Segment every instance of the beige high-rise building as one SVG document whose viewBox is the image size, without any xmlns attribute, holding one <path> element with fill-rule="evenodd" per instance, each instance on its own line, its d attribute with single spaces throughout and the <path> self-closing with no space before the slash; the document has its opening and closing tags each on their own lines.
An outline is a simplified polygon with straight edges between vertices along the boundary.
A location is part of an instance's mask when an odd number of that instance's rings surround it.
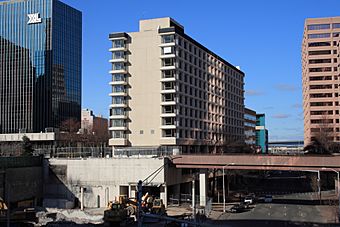
<svg viewBox="0 0 340 227">
<path fill-rule="evenodd" d="M 302 46 L 302 70 L 304 122 L 304 141 L 305 145 L 309 144 L 315 137 L 323 140 L 339 142 L 340 138 L 339 127 L 340 129 L 339 116 L 339 55 L 340 17 L 332 17 L 330 18 L 325 18 L 305 19 L 304 34 Z"/>
<path fill-rule="evenodd" d="M 112 56 L 111 82 L 112 88 L 112 103 L 110 107 L 110 125 L 111 137 L 109 144 L 115 148 L 124 147 L 158 147 L 174 149 L 180 148 L 183 152 L 210 151 L 215 151 L 227 144 L 244 141 L 244 73 L 184 33 L 184 27 L 171 18 L 158 18 L 147 20 L 140 20 L 139 32 L 123 33 L 113 33 L 108 36 L 113 45 L 110 49 Z"/>
</svg>

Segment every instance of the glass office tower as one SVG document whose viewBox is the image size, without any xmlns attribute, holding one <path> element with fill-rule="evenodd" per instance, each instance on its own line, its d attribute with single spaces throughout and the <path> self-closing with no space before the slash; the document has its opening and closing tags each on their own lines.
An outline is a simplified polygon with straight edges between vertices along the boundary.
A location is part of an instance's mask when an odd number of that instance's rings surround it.
<svg viewBox="0 0 340 227">
<path fill-rule="evenodd" d="M 81 59 L 82 37 L 82 16 L 81 12 L 57 0 L 12 0 L 0 2 L 0 133 L 39 132 L 43 131 L 47 128 L 58 128 L 63 121 L 72 118 L 80 120 L 81 112 Z"/>
</svg>

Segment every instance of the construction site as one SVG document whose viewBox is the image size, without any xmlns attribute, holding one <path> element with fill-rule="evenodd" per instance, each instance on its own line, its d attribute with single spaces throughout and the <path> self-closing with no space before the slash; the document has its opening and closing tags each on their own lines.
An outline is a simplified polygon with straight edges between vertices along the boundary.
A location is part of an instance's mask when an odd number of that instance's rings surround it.
<svg viewBox="0 0 340 227">
<path fill-rule="evenodd" d="M 0 158 L 1 165 L 0 178 L 0 226 L 7 226 L 28 226 L 72 226 L 72 223 L 79 225 L 132 226 L 141 221 L 148 223 L 170 223 L 174 222 L 193 223 L 193 212 L 191 206 L 192 198 L 185 198 L 187 206 L 179 208 L 181 188 L 181 184 L 193 182 L 192 176 L 183 179 L 181 170 L 175 168 L 167 157 L 144 156 L 99 158 L 86 157 L 60 158 L 46 158 L 40 156 L 32 157 L 6 157 Z M 205 213 L 205 206 L 200 206 L 199 201 L 206 203 L 207 197 L 196 194 L 196 202 L 197 212 Z M 198 193 L 200 185 L 198 181 L 195 186 Z M 190 186 L 183 191 L 196 190 Z M 201 191 L 206 194 L 206 183 Z M 204 181 L 206 177 L 204 172 Z"/>
<path fill-rule="evenodd" d="M 0 157 L 0 226 L 191 226 L 224 226 L 228 223 L 238 222 L 230 226 L 249 226 L 242 221 L 261 220 L 281 221 L 285 225 L 282 214 L 288 206 L 292 206 L 291 210 L 299 209 L 288 217 L 301 223 L 302 218 L 321 224 L 338 223 L 338 204 L 339 192 L 338 181 L 334 180 L 335 174 L 327 172 L 328 169 L 323 167 L 324 173 L 313 170 L 289 172 L 281 171 L 259 171 L 241 170 L 247 162 L 242 161 L 243 165 L 238 167 L 235 163 L 224 165 L 219 169 L 206 167 L 202 168 L 179 168 L 179 163 L 185 164 L 186 157 L 192 161 L 195 157 L 188 156 L 183 157 L 167 155 L 140 155 L 96 157 L 82 155 L 66 157 L 33 156 L 29 157 Z M 264 156 L 228 155 L 235 161 L 247 158 L 253 160 Z M 278 158 L 282 161 L 282 156 L 266 156 L 266 166 L 270 164 L 268 160 Z M 201 158 L 206 165 L 210 162 Z M 266 221 L 267 226 L 274 223 Z M 262 222 L 258 226 L 266 226 Z"/>
</svg>

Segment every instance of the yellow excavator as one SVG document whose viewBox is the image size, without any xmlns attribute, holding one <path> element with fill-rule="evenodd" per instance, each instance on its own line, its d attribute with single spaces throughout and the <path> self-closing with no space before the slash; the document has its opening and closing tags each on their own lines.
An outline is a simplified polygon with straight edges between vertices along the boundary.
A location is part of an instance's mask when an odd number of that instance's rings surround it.
<svg viewBox="0 0 340 227">
<path fill-rule="evenodd" d="M 123 225 L 128 222 L 133 218 L 129 217 L 136 214 L 138 205 L 136 199 L 129 199 L 121 195 L 115 202 L 109 202 L 107 209 L 104 212 L 104 221 L 106 226 L 116 226 Z M 157 199 L 153 197 L 146 193 L 142 198 L 141 209 L 146 213 L 161 215 L 165 215 L 165 206 L 162 199 Z"/>
<path fill-rule="evenodd" d="M 7 206 L 1 197 L 0 198 L 0 221 L 3 220 L 5 220 L 7 216 L 7 210 L 8 210 Z"/>
</svg>

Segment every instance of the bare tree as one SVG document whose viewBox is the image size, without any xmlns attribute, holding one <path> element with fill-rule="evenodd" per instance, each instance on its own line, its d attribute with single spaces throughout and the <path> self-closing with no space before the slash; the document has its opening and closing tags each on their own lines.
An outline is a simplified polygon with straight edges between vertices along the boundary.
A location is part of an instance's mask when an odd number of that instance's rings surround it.
<svg viewBox="0 0 340 227">
<path fill-rule="evenodd" d="M 335 141 L 334 143 L 334 138 L 336 135 L 333 128 L 333 119 L 330 119 L 327 114 L 323 114 L 318 125 L 317 131 L 313 132 L 312 137 L 313 135 L 311 143 L 307 145 L 304 149 L 304 151 L 308 151 L 308 153 L 319 154 L 328 154 L 339 151 L 339 143 L 338 145 Z"/>
<path fill-rule="evenodd" d="M 80 127 L 80 123 L 77 119 L 73 118 L 68 118 L 70 119 L 67 119 L 62 122 L 61 123 L 59 127 L 60 128 L 62 140 L 65 141 L 71 148 L 71 146 L 75 146 L 78 141 L 79 143 L 79 137 L 78 132 Z"/>
</svg>

